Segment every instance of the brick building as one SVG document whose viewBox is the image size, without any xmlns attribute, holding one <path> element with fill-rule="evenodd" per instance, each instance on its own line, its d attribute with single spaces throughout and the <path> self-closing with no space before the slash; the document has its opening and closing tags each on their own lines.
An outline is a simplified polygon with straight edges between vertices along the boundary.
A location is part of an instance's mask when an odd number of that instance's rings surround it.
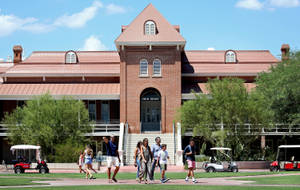
<svg viewBox="0 0 300 190">
<path fill-rule="evenodd" d="M 198 93 L 208 93 L 205 84 L 209 78 L 238 77 L 245 80 L 245 85 L 249 90 L 255 87 L 254 80 L 258 73 L 267 70 L 279 61 L 267 50 L 226 50 L 222 51 L 206 50 L 185 50 L 186 41 L 180 33 L 180 27 L 176 25 L 171 25 L 151 3 L 128 25 L 121 27 L 121 33 L 115 41 L 117 51 L 35 51 L 26 59 L 22 61 L 22 46 L 14 46 L 13 50 L 14 54 L 13 64 L 4 63 L 0 65 L 0 70 L 2 81 L 0 85 L 0 115 L 2 119 L 5 112 L 10 112 L 34 96 L 48 92 L 58 99 L 66 95 L 84 101 L 89 111 L 90 119 L 96 121 L 91 134 L 95 140 L 96 149 L 101 148 L 100 137 L 113 133 L 119 137 L 119 150 L 122 155 L 124 163 L 132 162 L 133 148 L 138 140 L 148 137 L 154 143 L 154 137 L 161 136 L 163 141 L 168 144 L 168 148 L 171 155 L 172 162 L 180 164 L 180 152 L 182 148 L 182 138 L 189 134 L 181 134 L 180 126 L 175 117 L 176 111 L 184 101 L 195 98 L 192 90 Z M 1 124 L 0 133 L 0 160 L 5 159 L 9 148 L 6 131 L 5 124 Z"/>
</svg>

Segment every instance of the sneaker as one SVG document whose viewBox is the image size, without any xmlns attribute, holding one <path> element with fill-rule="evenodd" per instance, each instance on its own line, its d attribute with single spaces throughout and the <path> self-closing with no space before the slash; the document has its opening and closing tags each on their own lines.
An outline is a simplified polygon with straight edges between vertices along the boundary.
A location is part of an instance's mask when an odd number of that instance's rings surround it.
<svg viewBox="0 0 300 190">
<path fill-rule="evenodd" d="M 97 179 L 95 177 L 91 176 L 90 179 L 92 180 L 93 179 Z"/>
<path fill-rule="evenodd" d="M 195 184 L 199 182 L 197 180 L 193 180 L 194 185 Z"/>
<path fill-rule="evenodd" d="M 189 180 L 189 178 L 185 178 L 185 182 L 188 182 Z"/>
<path fill-rule="evenodd" d="M 115 183 L 119 182 L 115 179 L 117 178 L 112 178 L 112 179 Z"/>
</svg>

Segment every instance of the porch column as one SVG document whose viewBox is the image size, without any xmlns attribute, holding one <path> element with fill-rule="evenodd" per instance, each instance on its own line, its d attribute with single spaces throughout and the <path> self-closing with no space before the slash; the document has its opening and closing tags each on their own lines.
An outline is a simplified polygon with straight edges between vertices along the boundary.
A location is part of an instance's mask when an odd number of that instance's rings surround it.
<svg viewBox="0 0 300 190">
<path fill-rule="evenodd" d="M 183 166 L 183 155 L 182 144 L 181 127 L 181 123 L 177 122 L 177 144 L 176 159 L 176 165 L 179 166 Z"/>
<path fill-rule="evenodd" d="M 120 129 L 119 136 L 118 151 L 120 157 L 121 163 L 120 163 L 122 167 L 124 165 L 123 156 L 123 147 L 124 131 L 124 123 L 120 123 Z"/>
</svg>

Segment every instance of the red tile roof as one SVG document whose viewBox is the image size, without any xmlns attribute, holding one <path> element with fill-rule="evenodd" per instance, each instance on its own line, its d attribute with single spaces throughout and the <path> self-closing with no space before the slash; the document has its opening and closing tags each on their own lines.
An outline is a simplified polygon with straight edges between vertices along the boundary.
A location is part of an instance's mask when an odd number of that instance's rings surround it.
<svg viewBox="0 0 300 190">
<path fill-rule="evenodd" d="M 206 86 L 208 84 L 206 83 L 189 83 L 191 84 L 187 84 L 183 85 L 182 92 L 183 93 L 185 94 L 194 92 L 197 93 L 209 94 L 209 91 Z M 244 83 L 244 85 L 247 91 L 249 92 L 256 87 L 256 84 L 254 83 Z"/>
<path fill-rule="evenodd" d="M 195 75 L 200 76 L 255 76 L 259 73 L 264 71 L 268 71 L 268 70 L 271 66 L 271 64 L 203 64 L 196 63 L 192 64 L 184 64 L 182 70 L 183 76 Z"/>
<path fill-rule="evenodd" d="M 56 75 L 79 75 L 106 76 L 119 76 L 120 70 L 120 65 L 118 64 L 112 64 L 105 63 L 101 64 L 18 64 L 9 69 L 5 74 L 7 76 L 16 76 L 25 75 L 31 76 Z"/>
<path fill-rule="evenodd" d="M 150 2 L 150 4 L 127 26 L 122 28 L 125 29 L 115 41 L 116 44 L 122 44 L 126 43 L 137 44 L 149 42 L 174 42 L 178 43 L 185 44 L 185 40 L 180 34 L 161 14 Z M 151 20 L 155 22 L 158 33 L 155 35 L 145 35 L 144 32 L 144 23 L 149 20 Z"/>
<path fill-rule="evenodd" d="M 6 97 L 21 96 L 23 97 L 28 96 L 32 96 L 44 94 L 48 92 L 52 95 L 61 96 L 65 95 L 68 96 L 80 96 L 85 95 L 89 96 L 106 95 L 120 95 L 120 85 L 117 83 L 107 83 L 97 84 L 91 83 L 93 84 L 86 84 L 79 83 L 77 84 L 0 84 L 0 99 Z"/>
<path fill-rule="evenodd" d="M 189 51 L 185 51 L 185 56 L 183 62 L 194 63 L 224 63 L 225 61 L 225 50 L 215 50 L 217 51 L 211 50 L 187 50 Z M 238 63 L 277 63 L 279 60 L 272 55 L 269 50 L 235 50 L 236 54 Z"/>
<path fill-rule="evenodd" d="M 119 55 L 117 51 L 76 51 L 76 53 L 78 57 L 79 63 L 120 63 L 120 59 Z M 63 64 L 65 63 L 65 55 L 67 51 L 35 51 L 27 58 L 23 61 L 23 63 L 44 64 L 60 63 Z"/>
</svg>

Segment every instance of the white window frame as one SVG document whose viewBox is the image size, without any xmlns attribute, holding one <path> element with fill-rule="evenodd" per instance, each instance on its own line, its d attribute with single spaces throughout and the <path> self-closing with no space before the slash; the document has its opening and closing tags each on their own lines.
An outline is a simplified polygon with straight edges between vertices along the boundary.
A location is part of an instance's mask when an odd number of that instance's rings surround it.
<svg viewBox="0 0 300 190">
<path fill-rule="evenodd" d="M 70 51 L 66 53 L 65 62 L 65 63 L 70 64 L 77 63 L 77 56 L 75 52 L 71 51 Z"/>
<path fill-rule="evenodd" d="M 161 76 L 162 71 L 160 70 L 162 70 L 162 66 L 161 61 L 160 59 L 154 59 L 153 64 L 153 76 Z M 155 71 L 155 67 L 158 66 L 159 66 L 159 73 L 156 73 Z"/>
<path fill-rule="evenodd" d="M 148 76 L 148 72 L 149 66 L 148 68 L 148 63 L 147 59 L 142 59 L 140 60 L 139 69 L 139 76 Z M 145 74 L 143 69 L 142 71 L 142 67 L 143 67 L 146 66 L 146 70 Z"/>
<path fill-rule="evenodd" d="M 236 61 L 236 53 L 235 52 L 230 50 L 231 51 L 227 51 L 225 57 L 225 62 L 228 63 L 235 63 Z"/>
<path fill-rule="evenodd" d="M 145 35 L 155 35 L 156 33 L 156 24 L 152 21 L 150 20 L 146 22 L 144 27 L 145 33 Z"/>
</svg>

